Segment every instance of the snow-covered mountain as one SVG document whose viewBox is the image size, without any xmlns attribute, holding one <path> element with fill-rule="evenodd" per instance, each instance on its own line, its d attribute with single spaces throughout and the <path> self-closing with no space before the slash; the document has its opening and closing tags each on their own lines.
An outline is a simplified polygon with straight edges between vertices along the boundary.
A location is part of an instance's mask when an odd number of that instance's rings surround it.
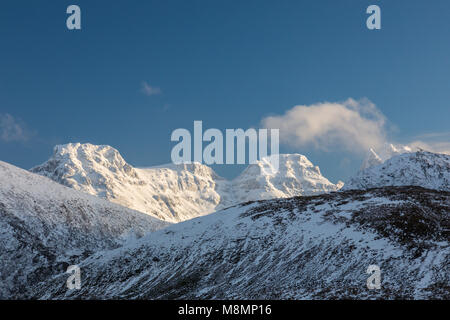
<svg viewBox="0 0 450 320">
<path fill-rule="evenodd" d="M 125 162 L 117 150 L 109 146 L 74 143 L 55 147 L 53 156 L 44 164 L 34 168 L 31 171 L 48 177 L 59 183 L 73 188 L 148 214 L 167 221 L 176 222 L 212 212 L 220 201 L 220 196 L 216 190 L 220 190 L 221 183 L 226 181 L 217 176 L 209 167 L 198 164 L 175 165 L 145 169 L 134 168 Z"/>
<path fill-rule="evenodd" d="M 385 186 L 405 186 L 410 185 L 417 186 L 421 186 L 425 188 L 450 191 L 450 156 L 445 154 L 439 154 L 423 151 L 417 151 L 396 155 L 380 164 L 370 166 L 365 169 L 360 171 L 344 185 L 343 190 L 375 188 Z"/>
<path fill-rule="evenodd" d="M 126 241 L 143 235 L 149 232 L 166 227 L 168 223 L 96 197 L 65 187 L 46 178 L 0 161 L 0 298 L 11 297 L 26 297 L 31 284 L 42 280 L 57 270 L 60 271 L 72 261 L 81 259 L 98 250 L 110 249 L 121 245 Z"/>
<path fill-rule="evenodd" d="M 389 186 L 367 190 L 351 190 L 317 195 L 249 202 L 173 225 L 82 192 L 65 187 L 46 178 L 0 162 L 0 298 L 85 299 L 95 298 L 160 299 L 337 299 L 341 298 L 430 299 L 449 299 L 450 277 L 449 267 L 450 253 L 448 230 L 450 223 L 450 193 L 448 188 L 449 156 L 422 152 L 397 155 L 380 165 L 365 169 L 382 171 L 387 177 L 410 184 L 414 173 L 421 177 L 421 184 L 437 190 L 411 186 Z M 243 183 L 238 190 L 252 189 L 254 193 L 243 194 L 238 201 L 269 196 L 280 189 L 287 196 L 291 190 L 321 190 L 328 185 L 315 167 L 301 155 L 282 155 L 280 159 L 280 170 L 276 173 L 266 160 L 249 167 L 236 181 Z M 198 198 L 198 186 L 211 187 L 203 181 L 215 181 L 214 191 L 231 196 L 229 203 L 237 199 L 232 183 L 216 177 L 211 169 L 197 164 L 147 169 L 133 169 L 106 148 L 108 163 L 100 166 L 97 171 L 116 163 L 106 172 L 114 177 L 113 182 L 126 180 L 129 185 L 141 179 L 145 182 L 147 170 L 157 170 L 167 186 L 174 188 L 172 178 L 194 181 L 193 196 Z M 67 290 L 67 265 L 79 264 L 82 275 L 81 290 Z M 366 286 L 368 265 L 380 266 L 382 274 L 381 290 L 369 290 Z M 82 165 L 85 175 L 71 177 L 91 181 L 94 191 L 102 183 L 110 186 L 109 180 L 92 179 L 96 174 Z M 68 169 L 56 163 L 53 171 L 65 173 Z M 98 157 L 96 163 L 101 164 L 104 159 Z"/>
<path fill-rule="evenodd" d="M 251 201 L 262 200 L 277 198 L 284 198 L 296 196 L 305 196 L 336 191 L 340 188 L 340 185 L 333 184 L 321 174 L 319 167 L 312 164 L 305 156 L 298 154 L 280 154 L 278 157 L 279 169 L 274 168 L 271 157 L 266 157 L 254 164 L 249 165 L 237 178 L 232 181 L 233 190 L 235 190 L 234 201 L 235 204 Z"/>
<path fill-rule="evenodd" d="M 83 275 L 81 290 L 68 291 L 64 284 L 68 276 L 62 272 L 46 281 L 33 287 L 34 297 L 48 299 L 279 299 L 369 299 L 373 298 L 396 299 L 449 299 L 450 275 L 449 269 L 450 253 L 448 230 L 450 220 L 450 193 L 416 187 L 388 187 L 365 191 L 357 190 L 339 192 L 309 197 L 298 197 L 249 203 L 173 225 L 114 250 L 99 252 L 79 263 Z M 369 290 L 366 285 L 369 276 L 366 272 L 369 265 L 378 265 L 381 270 L 381 289 Z"/>
<path fill-rule="evenodd" d="M 275 171 L 270 166 L 270 159 L 264 159 L 250 166 L 236 179 L 229 181 L 217 175 L 210 167 L 198 163 L 178 165 L 172 164 L 144 169 L 134 168 L 125 161 L 116 149 L 109 146 L 74 143 L 55 147 L 53 156 L 45 163 L 30 170 L 50 178 L 57 182 L 73 188 L 108 200 L 170 222 L 177 222 L 208 214 L 217 210 L 245 201 L 305 195 L 334 191 L 338 190 L 340 186 L 332 183 L 322 176 L 319 169 L 303 156 L 298 154 L 288 155 L 280 155 L 279 170 Z"/>
<path fill-rule="evenodd" d="M 376 151 L 372 148 L 370 148 L 361 166 L 360 170 L 363 170 L 372 166 L 378 165 L 391 158 L 394 156 L 399 155 L 405 153 L 410 153 L 414 151 L 411 147 L 402 145 L 387 144 L 383 146 L 383 147 Z"/>
</svg>

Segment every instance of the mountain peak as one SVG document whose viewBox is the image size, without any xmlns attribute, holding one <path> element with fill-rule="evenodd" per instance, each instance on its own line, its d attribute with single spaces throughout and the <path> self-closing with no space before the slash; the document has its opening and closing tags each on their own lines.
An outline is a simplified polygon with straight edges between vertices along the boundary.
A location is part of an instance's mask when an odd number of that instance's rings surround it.
<svg viewBox="0 0 450 320">
<path fill-rule="evenodd" d="M 58 145 L 54 147 L 54 152 L 51 158 L 44 163 L 29 170 L 47 177 L 60 183 L 78 190 L 86 191 L 89 193 L 98 195 L 94 190 L 100 188 L 106 188 L 113 180 L 126 181 L 132 184 L 146 184 L 139 177 L 135 169 L 126 162 L 117 150 L 107 145 L 95 145 L 87 143 L 83 144 L 79 143 L 70 143 L 62 145 Z M 105 190 L 106 194 L 102 196 L 108 199 L 113 198 L 114 194 Z"/>
<path fill-rule="evenodd" d="M 373 148 L 370 148 L 361 166 L 360 170 L 363 170 L 369 167 L 377 165 L 383 162 L 383 161 L 377 154 Z"/>
<path fill-rule="evenodd" d="M 62 145 L 56 145 L 54 148 L 53 158 L 57 159 L 71 161 L 73 162 L 78 161 L 92 163 L 94 162 L 106 167 L 112 168 L 114 167 L 121 168 L 125 167 L 127 171 L 130 166 L 129 166 L 121 155 L 118 150 L 108 145 L 95 145 L 88 143 L 70 143 Z"/>
<path fill-rule="evenodd" d="M 319 167 L 314 165 L 308 160 L 306 156 L 299 154 L 281 154 L 262 158 L 254 164 L 249 165 L 233 182 L 234 188 L 241 191 L 235 196 L 240 199 L 240 202 L 255 200 L 277 198 L 283 198 L 301 195 L 309 195 L 336 191 L 340 188 L 321 175 Z M 278 168 L 273 164 L 278 161 Z M 278 159 L 273 158 L 278 156 Z"/>
<path fill-rule="evenodd" d="M 396 155 L 380 164 L 369 167 L 361 171 L 347 182 L 343 189 L 347 190 L 354 189 L 364 189 L 387 186 L 420 186 L 425 188 L 450 191 L 450 156 L 445 154 L 440 154 L 423 151 L 417 151 Z"/>
<path fill-rule="evenodd" d="M 405 153 L 410 153 L 414 150 L 408 146 L 400 145 L 396 145 L 389 143 L 391 144 L 386 144 L 380 148 L 376 150 L 374 148 L 370 148 L 361 166 L 360 170 L 363 170 L 372 166 L 378 165 L 382 163 L 393 156 Z"/>
</svg>

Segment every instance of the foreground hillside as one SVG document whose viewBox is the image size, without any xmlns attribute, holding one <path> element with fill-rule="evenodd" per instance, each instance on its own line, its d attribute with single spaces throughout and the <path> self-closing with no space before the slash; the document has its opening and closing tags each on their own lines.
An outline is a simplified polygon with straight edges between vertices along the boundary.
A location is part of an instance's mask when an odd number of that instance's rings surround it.
<svg viewBox="0 0 450 320">
<path fill-rule="evenodd" d="M 67 299 L 118 299 L 297 299 L 376 298 L 431 299 L 450 299 L 449 260 L 450 193 L 414 187 L 388 187 L 363 191 L 355 190 L 308 197 L 298 197 L 249 203 L 177 224 L 150 234 L 142 239 L 114 250 L 99 252 L 79 263 L 83 275 L 81 291 L 67 291 L 65 284 L 67 275 L 61 273 L 33 287 L 36 298 Z M 372 264 L 381 267 L 381 290 L 367 290 L 367 267 Z"/>
<path fill-rule="evenodd" d="M 56 272 L 65 271 L 68 265 L 88 256 L 96 251 L 118 247 L 131 238 L 141 237 L 149 232 L 165 227 L 167 223 L 138 212 L 63 186 L 45 178 L 0 161 L 0 298 L 26 297 L 32 284 L 45 279 Z"/>
</svg>

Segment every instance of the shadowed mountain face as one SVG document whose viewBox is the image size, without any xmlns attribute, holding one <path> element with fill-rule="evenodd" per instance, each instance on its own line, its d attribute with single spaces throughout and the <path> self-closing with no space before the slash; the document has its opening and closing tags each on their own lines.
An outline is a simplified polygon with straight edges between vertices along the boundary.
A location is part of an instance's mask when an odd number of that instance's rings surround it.
<svg viewBox="0 0 450 320">
<path fill-rule="evenodd" d="M 129 238 L 135 238 L 164 227 L 169 224 L 147 215 L 63 186 L 46 178 L 18 168 L 0 161 L 0 298 L 28 298 L 32 284 L 45 280 L 56 272 L 65 272 L 67 266 L 86 257 L 99 250 L 115 248 L 121 245 Z"/>
<path fill-rule="evenodd" d="M 418 150 L 413 150 L 413 148 L 406 146 L 400 145 L 386 144 L 376 151 L 372 148 L 369 149 L 367 154 L 361 166 L 360 170 L 366 169 L 372 166 L 375 166 L 381 164 L 385 161 L 395 156 L 406 153 L 411 153 Z"/>
<path fill-rule="evenodd" d="M 356 190 L 313 196 L 252 202 L 177 224 L 150 234 L 137 241 L 111 251 L 98 252 L 79 263 L 83 274 L 81 290 L 67 291 L 65 284 L 68 275 L 61 273 L 33 286 L 34 298 L 81 299 L 105 298 L 136 299 L 324 299 L 348 298 L 365 299 L 371 298 L 402 299 L 424 298 L 450 299 L 449 261 L 450 193 L 414 187 L 386 187 L 364 191 Z M 368 265 L 378 265 L 381 270 L 381 290 L 369 290 L 366 286 Z"/>
</svg>

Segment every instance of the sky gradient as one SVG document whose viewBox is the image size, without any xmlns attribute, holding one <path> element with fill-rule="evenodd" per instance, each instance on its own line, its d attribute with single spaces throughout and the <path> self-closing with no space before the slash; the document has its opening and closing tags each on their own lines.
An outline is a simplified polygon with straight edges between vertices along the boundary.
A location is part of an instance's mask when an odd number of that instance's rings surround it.
<svg viewBox="0 0 450 320">
<path fill-rule="evenodd" d="M 257 128 L 265 117 L 283 114 L 297 105 L 311 105 L 323 102 L 343 102 L 349 98 L 370 100 L 385 117 L 387 140 L 403 143 L 432 137 L 445 144 L 449 138 L 450 100 L 450 1 L 354 1 L 205 1 L 19 1 L 4 0 L 0 9 L 0 124 L 4 134 L 0 136 L 0 159 L 26 169 L 41 163 L 49 157 L 55 144 L 82 142 L 110 145 L 118 149 L 127 161 L 134 166 L 151 166 L 170 162 L 170 151 L 175 144 L 169 140 L 175 128 L 193 129 L 193 120 L 202 120 L 204 128 Z M 333 182 L 345 179 L 359 168 L 363 154 L 342 149 L 324 150 L 313 145 L 299 147 L 283 144 L 280 151 L 305 154 Z M 71 4 L 80 5 L 82 14 L 82 30 L 71 31 L 66 28 L 66 7 Z M 382 13 L 382 30 L 366 29 L 366 8 L 373 3 L 379 5 Z M 233 177 L 242 167 L 214 167 L 222 176 Z M 21 128 L 15 135 L 5 135 L 5 128 Z"/>
</svg>

